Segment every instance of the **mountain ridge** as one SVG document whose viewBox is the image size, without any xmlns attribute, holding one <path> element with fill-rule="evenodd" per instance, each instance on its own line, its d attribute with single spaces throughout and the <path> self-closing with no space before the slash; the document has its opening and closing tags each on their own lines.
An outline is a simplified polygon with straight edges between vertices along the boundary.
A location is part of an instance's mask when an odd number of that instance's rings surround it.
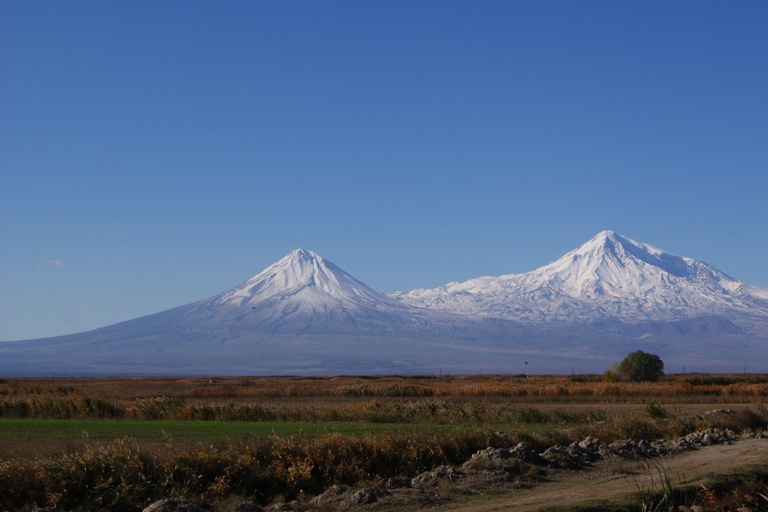
<svg viewBox="0 0 768 512">
<path fill-rule="evenodd" d="M 740 282 L 700 260 L 673 255 L 648 244 L 640 243 L 611 231 L 602 231 L 590 240 L 551 263 L 527 273 L 480 277 L 431 289 L 422 289 L 392 294 L 392 298 L 414 306 L 460 314 L 495 317 L 535 323 L 567 322 L 586 323 L 613 318 L 628 322 L 667 320 L 732 313 L 768 315 L 768 293 Z"/>
<path fill-rule="evenodd" d="M 0 343 L 0 373 L 19 376 L 96 375 L 227 375 L 434 373 L 524 373 L 600 372 L 611 362 L 638 348 L 659 354 L 666 363 L 704 371 L 732 371 L 764 360 L 768 341 L 768 292 L 739 282 L 699 260 L 677 256 L 606 230 L 552 263 L 528 273 L 481 277 L 436 288 L 384 295 L 312 251 L 296 249 L 243 283 L 209 298 L 150 315 L 82 333 L 44 339 Z"/>
</svg>

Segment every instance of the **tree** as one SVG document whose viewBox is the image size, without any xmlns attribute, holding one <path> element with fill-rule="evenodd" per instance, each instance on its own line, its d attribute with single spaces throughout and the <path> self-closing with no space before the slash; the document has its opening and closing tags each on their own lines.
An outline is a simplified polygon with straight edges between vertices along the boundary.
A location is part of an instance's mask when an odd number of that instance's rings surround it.
<svg viewBox="0 0 768 512">
<path fill-rule="evenodd" d="M 664 374 L 663 370 L 664 364 L 659 356 L 638 350 L 627 355 L 619 365 L 617 373 L 620 378 L 631 381 L 658 381 Z"/>
</svg>

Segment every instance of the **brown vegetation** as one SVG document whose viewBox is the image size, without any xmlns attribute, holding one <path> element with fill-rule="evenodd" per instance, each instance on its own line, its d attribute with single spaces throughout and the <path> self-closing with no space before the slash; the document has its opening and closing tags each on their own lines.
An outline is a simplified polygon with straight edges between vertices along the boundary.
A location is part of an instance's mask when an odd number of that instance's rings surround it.
<svg viewBox="0 0 768 512">
<path fill-rule="evenodd" d="M 346 436 L 333 434 L 317 437 L 255 437 L 244 440 L 224 440 L 213 445 L 144 446 L 129 438 L 103 444 L 84 440 L 50 456 L 20 455 L 0 459 L 0 509 L 19 510 L 41 506 L 57 506 L 65 510 L 140 510 L 152 500 L 173 495 L 213 499 L 238 496 L 261 503 L 317 494 L 333 484 L 356 485 L 392 476 L 412 476 L 442 464 L 459 464 L 477 450 L 488 447 L 512 447 L 522 440 L 540 451 L 553 444 L 565 445 L 591 434 L 604 440 L 669 438 L 716 426 L 737 431 L 766 428 L 768 413 L 759 403 L 768 392 L 768 378 L 761 376 L 685 376 L 669 376 L 658 382 L 640 383 L 605 382 L 599 377 L 488 376 L 436 378 L 396 377 L 169 379 L 9 379 L 0 380 L 0 418 L 35 418 L 245 421 L 339 421 L 452 425 L 451 430 L 392 432 L 378 435 Z M 691 415 L 680 412 L 683 403 L 715 403 L 726 400 L 750 405 L 730 414 Z"/>
<path fill-rule="evenodd" d="M 669 375 L 657 382 L 607 382 L 600 376 L 466 376 L 444 377 L 362 377 L 348 376 L 328 378 L 289 377 L 165 378 L 46 379 L 0 379 L 0 397 L 70 397 L 75 396 L 96 397 L 107 400 L 132 401 L 164 397 L 206 401 L 232 400 L 324 398 L 333 399 L 384 397 L 392 398 L 457 397 L 504 397 L 512 399 L 530 397 L 597 397 L 601 399 L 613 397 L 647 397 L 722 396 L 752 398 L 768 396 L 768 375 L 699 375 Z"/>
</svg>

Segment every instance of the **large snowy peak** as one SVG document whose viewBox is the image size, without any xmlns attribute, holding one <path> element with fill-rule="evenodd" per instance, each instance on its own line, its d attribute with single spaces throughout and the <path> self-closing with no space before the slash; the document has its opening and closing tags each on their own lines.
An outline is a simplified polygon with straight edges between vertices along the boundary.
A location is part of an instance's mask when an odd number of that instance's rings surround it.
<svg viewBox="0 0 768 512">
<path fill-rule="evenodd" d="M 397 293 L 392 296 L 410 305 L 479 316 L 488 316 L 539 323 L 560 322 L 586 323 L 611 319 L 627 323 L 688 318 L 737 312 L 741 314 L 768 314 L 768 296 L 764 291 L 742 284 L 703 262 L 670 254 L 650 245 L 638 242 L 610 231 L 603 231 L 584 244 L 552 263 L 529 273 L 477 278 L 461 283 L 453 283 L 434 289 Z"/>
<path fill-rule="evenodd" d="M 610 362 L 640 348 L 660 354 L 669 368 L 695 368 L 700 371 L 760 370 L 768 340 L 768 291 L 742 284 L 700 261 L 673 255 L 606 230 L 554 262 L 529 273 L 479 278 L 436 288 L 384 296 L 312 251 L 296 250 L 238 286 L 204 300 L 88 332 L 47 339 L 0 343 L 0 357 L 6 375 L 71 375 L 266 374 L 413 373 L 542 372 L 603 372 Z"/>
<path fill-rule="evenodd" d="M 712 288 L 711 292 L 736 292 L 741 284 L 711 267 L 699 261 L 670 254 L 647 244 L 643 244 L 609 231 L 603 231 L 578 248 L 568 253 L 553 263 L 528 274 L 522 280 L 529 285 L 554 287 L 574 298 L 599 299 L 605 297 L 645 296 L 665 290 L 678 291 L 685 284 L 696 284 Z"/>
</svg>

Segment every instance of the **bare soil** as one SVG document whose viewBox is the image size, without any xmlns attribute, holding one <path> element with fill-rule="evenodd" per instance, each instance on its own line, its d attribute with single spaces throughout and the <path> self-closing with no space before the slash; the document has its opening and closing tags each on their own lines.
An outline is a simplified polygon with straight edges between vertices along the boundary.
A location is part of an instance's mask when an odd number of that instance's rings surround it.
<svg viewBox="0 0 768 512">
<path fill-rule="evenodd" d="M 475 489 L 476 499 L 464 499 L 449 505 L 443 504 L 442 509 L 460 512 L 532 511 L 550 508 L 564 508 L 587 504 L 598 506 L 626 499 L 639 491 L 662 490 L 661 479 L 667 474 L 676 486 L 690 486 L 703 483 L 717 475 L 723 475 L 748 466 L 765 465 L 768 461 L 768 439 L 743 439 L 731 444 L 709 446 L 674 456 L 638 461 L 615 458 L 601 461 L 590 468 L 575 471 L 571 470 L 548 471 L 546 475 L 533 485 L 516 487 L 510 491 L 504 492 L 496 486 L 487 489 L 489 496 L 484 496 L 484 489 Z"/>
</svg>

